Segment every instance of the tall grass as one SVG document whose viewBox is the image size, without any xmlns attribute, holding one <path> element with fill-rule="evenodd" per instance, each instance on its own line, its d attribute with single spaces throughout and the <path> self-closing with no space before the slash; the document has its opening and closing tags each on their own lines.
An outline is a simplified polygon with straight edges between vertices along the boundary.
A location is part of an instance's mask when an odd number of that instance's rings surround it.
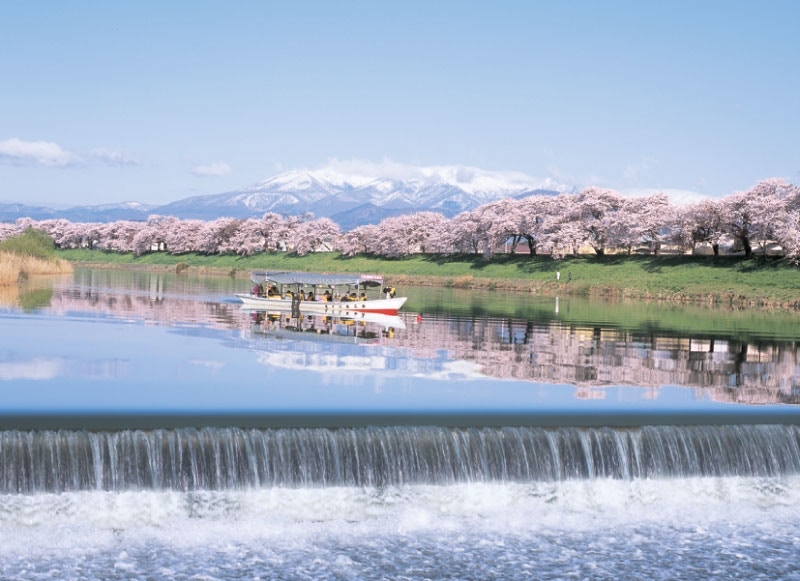
<svg viewBox="0 0 800 581">
<path fill-rule="evenodd" d="M 60 259 L 55 252 L 52 241 L 48 236 L 40 231 L 28 228 L 22 234 L 0 241 L 0 286 L 12 285 L 25 280 L 32 275 L 68 273 L 72 271 L 72 266 L 68 261 Z"/>
<path fill-rule="evenodd" d="M 0 241 L 0 252 L 5 252 L 15 254 L 22 256 L 33 257 L 43 259 L 55 259 L 56 256 L 53 241 L 49 236 L 43 232 L 29 227 L 24 230 L 21 234 Z"/>
</svg>

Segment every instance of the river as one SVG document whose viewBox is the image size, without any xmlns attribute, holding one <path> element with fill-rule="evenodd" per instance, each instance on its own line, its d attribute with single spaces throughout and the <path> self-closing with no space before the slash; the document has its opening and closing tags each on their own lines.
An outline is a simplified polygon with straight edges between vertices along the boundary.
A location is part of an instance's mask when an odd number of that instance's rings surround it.
<svg viewBox="0 0 800 581">
<path fill-rule="evenodd" d="M 800 546 L 800 317 L 797 313 L 718 309 L 424 288 L 398 289 L 410 298 L 398 319 L 376 321 L 276 317 L 241 309 L 232 294 L 248 290 L 247 280 L 78 268 L 73 275 L 43 279 L 0 293 L 0 579 L 692 579 L 798 579 L 795 557 Z"/>
</svg>

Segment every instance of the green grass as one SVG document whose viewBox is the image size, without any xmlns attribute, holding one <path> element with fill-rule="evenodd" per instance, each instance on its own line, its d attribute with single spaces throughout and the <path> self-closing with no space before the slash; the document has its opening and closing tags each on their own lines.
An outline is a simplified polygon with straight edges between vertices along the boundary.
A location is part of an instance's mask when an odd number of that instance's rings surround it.
<svg viewBox="0 0 800 581">
<path fill-rule="evenodd" d="M 48 260 L 54 260 L 56 257 L 53 241 L 47 234 L 29 227 L 25 229 L 22 233 L 4 240 L 0 241 L 0 252 L 7 252 L 21 256 L 25 256 Z"/>
<path fill-rule="evenodd" d="M 513 288 L 551 294 L 574 295 L 602 294 L 659 299 L 681 298 L 717 303 L 750 301 L 761 304 L 789 304 L 800 307 L 800 268 L 778 259 L 743 259 L 739 257 L 649 256 L 584 256 L 555 261 L 548 257 L 498 255 L 488 261 L 476 255 L 443 256 L 437 255 L 417 255 L 396 260 L 363 256 L 350 258 L 334 253 L 321 253 L 301 257 L 280 253 L 239 257 L 227 255 L 208 256 L 192 254 L 173 256 L 162 252 L 141 256 L 86 250 L 61 250 L 56 255 L 73 262 L 99 262 L 120 265 L 174 265 L 178 271 L 189 266 L 225 269 L 232 274 L 258 269 L 317 271 L 328 272 L 375 272 L 390 277 L 433 278 L 444 286 L 479 286 L 485 288 Z M 561 271 L 560 283 L 556 282 L 556 271 Z"/>
</svg>

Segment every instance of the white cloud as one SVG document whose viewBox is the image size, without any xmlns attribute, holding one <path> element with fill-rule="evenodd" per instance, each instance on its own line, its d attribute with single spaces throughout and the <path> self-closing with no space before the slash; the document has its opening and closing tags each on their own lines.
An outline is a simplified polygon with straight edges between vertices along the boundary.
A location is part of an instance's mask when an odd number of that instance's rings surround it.
<svg viewBox="0 0 800 581">
<path fill-rule="evenodd" d="M 638 163 L 632 163 L 627 166 L 624 172 L 624 179 L 631 181 L 637 181 L 644 176 L 648 174 L 651 169 L 659 163 L 655 158 L 643 155 Z"/>
<path fill-rule="evenodd" d="M 122 167 L 139 165 L 138 161 L 120 152 L 99 148 L 101 149 L 95 149 L 90 152 L 90 156 L 94 159 L 108 165 Z"/>
<path fill-rule="evenodd" d="M 227 175 L 231 173 L 232 169 L 227 163 L 220 161 L 209 164 L 196 166 L 191 170 L 194 175 L 202 177 L 217 177 Z"/>
<path fill-rule="evenodd" d="M 26 141 L 16 138 L 11 138 L 0 142 L 0 164 L 23 166 L 40 166 L 62 168 L 88 164 L 94 162 L 106 165 L 120 167 L 138 165 L 138 161 L 121 152 L 100 148 L 94 149 L 86 153 L 79 154 L 65 149 L 56 143 L 44 141 Z"/>
<path fill-rule="evenodd" d="M 56 143 L 41 141 L 23 141 L 17 138 L 11 138 L 0 142 L 0 163 L 15 165 L 41 165 L 49 167 L 65 167 L 80 162 L 79 156 L 64 149 Z"/>
<path fill-rule="evenodd" d="M 677 206 L 681 206 L 705 200 L 710 199 L 710 196 L 697 191 L 685 189 L 643 188 L 629 188 L 618 191 L 623 197 L 644 197 L 660 193 L 667 195 L 673 205 Z"/>
<path fill-rule="evenodd" d="M 315 171 L 330 172 L 353 177 L 360 177 L 367 181 L 371 181 L 380 178 L 385 178 L 401 180 L 420 180 L 425 178 L 423 168 L 414 165 L 398 163 L 385 158 L 380 163 L 364 160 L 355 159 L 349 160 L 340 160 L 333 158 L 325 166 Z"/>
</svg>

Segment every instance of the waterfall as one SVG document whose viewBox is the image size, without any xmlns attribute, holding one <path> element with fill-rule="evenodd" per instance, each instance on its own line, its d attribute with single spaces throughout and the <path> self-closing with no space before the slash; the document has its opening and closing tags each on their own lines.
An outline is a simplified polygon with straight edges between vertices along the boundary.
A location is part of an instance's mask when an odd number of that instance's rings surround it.
<svg viewBox="0 0 800 581">
<path fill-rule="evenodd" d="M 447 484 L 467 482 L 543 482 L 600 478 L 629 479 L 704 476 L 779 476 L 800 473 L 800 427 L 785 425 L 731 425 L 723 426 L 647 426 L 633 429 L 505 427 L 495 428 L 383 427 L 336 429 L 323 428 L 246 430 L 235 428 L 220 428 L 102 432 L 70 431 L 0 431 L 0 494 L 21 494 L 91 490 L 221 490 L 246 488 L 351 486 L 366 487 L 411 484 Z"/>
</svg>

